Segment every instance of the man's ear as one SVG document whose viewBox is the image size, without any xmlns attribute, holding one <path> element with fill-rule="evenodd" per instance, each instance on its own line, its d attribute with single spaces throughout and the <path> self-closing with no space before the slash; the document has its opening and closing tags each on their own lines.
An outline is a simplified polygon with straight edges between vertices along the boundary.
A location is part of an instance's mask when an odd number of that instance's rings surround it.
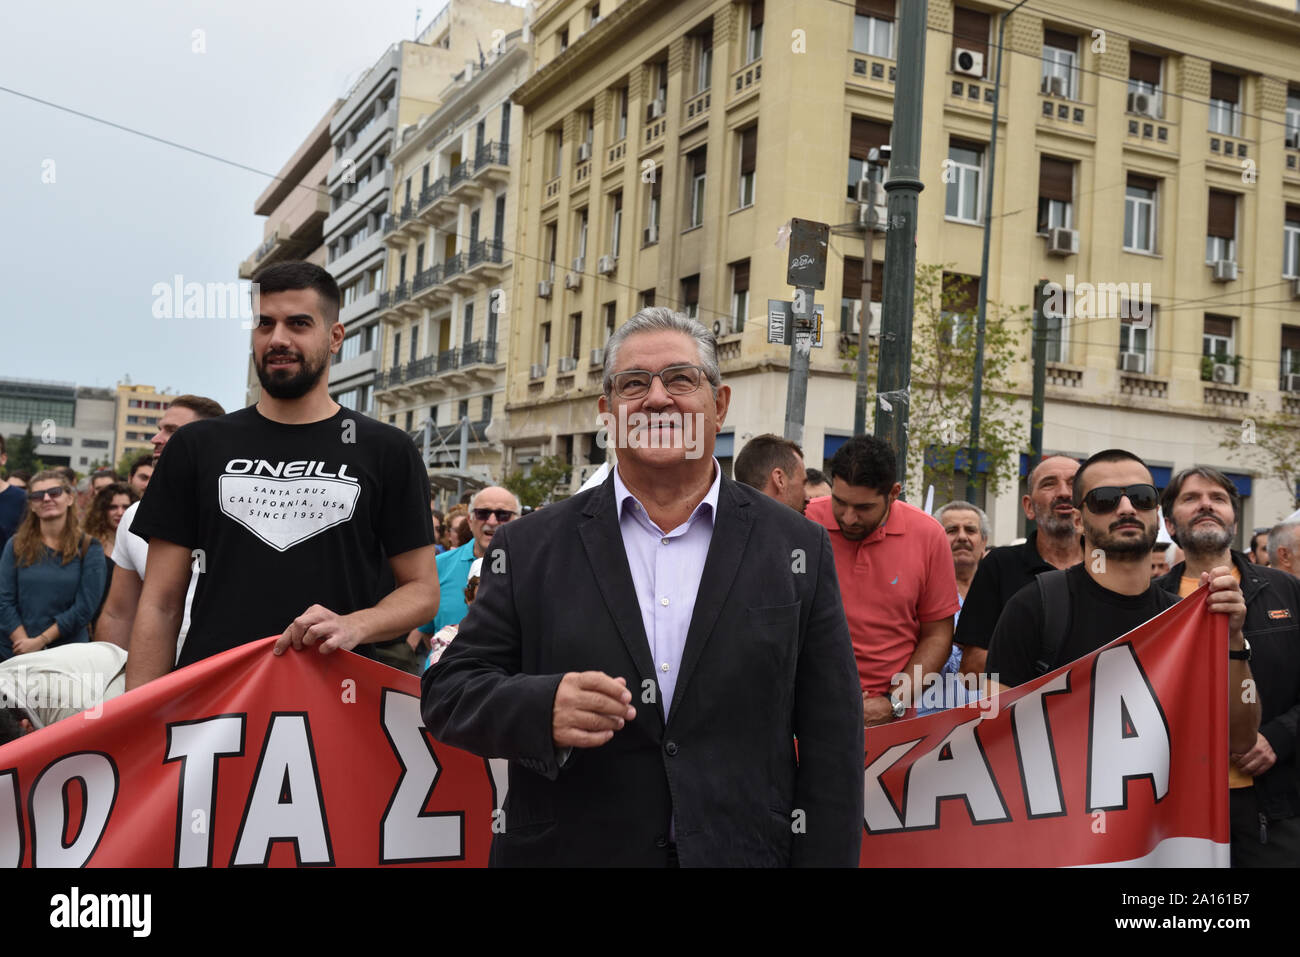
<svg viewBox="0 0 1300 957">
<path fill-rule="evenodd" d="M 778 494 L 783 493 L 788 485 L 788 478 L 781 467 L 774 467 L 769 476 L 769 483 L 774 487 Z"/>
</svg>

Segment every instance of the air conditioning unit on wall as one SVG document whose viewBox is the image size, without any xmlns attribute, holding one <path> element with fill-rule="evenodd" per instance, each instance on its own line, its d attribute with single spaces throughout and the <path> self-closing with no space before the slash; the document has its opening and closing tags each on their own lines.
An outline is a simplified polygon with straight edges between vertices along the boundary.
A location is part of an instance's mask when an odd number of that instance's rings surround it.
<svg viewBox="0 0 1300 957">
<path fill-rule="evenodd" d="M 979 78 L 983 78 L 984 72 L 985 55 L 981 52 L 962 48 L 953 48 L 952 73 Z"/>
</svg>

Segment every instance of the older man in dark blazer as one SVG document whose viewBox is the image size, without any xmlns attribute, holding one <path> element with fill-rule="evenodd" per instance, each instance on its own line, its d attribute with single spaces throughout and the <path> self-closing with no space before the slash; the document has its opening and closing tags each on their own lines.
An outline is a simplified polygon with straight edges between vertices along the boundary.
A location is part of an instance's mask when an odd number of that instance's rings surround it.
<svg viewBox="0 0 1300 957">
<path fill-rule="evenodd" d="M 495 865 L 750 866 L 857 866 L 862 833 L 864 747 L 861 693 L 827 533 L 794 512 L 723 476 L 712 452 L 731 397 L 718 372 L 715 339 L 700 323 L 665 309 L 646 309 L 631 318 L 608 342 L 600 412 L 620 455 L 605 484 L 501 528 L 485 558 L 480 589 L 456 640 L 423 679 L 422 714 L 435 738 L 478 754 L 510 759 L 503 832 L 494 837 L 491 860 Z"/>
</svg>

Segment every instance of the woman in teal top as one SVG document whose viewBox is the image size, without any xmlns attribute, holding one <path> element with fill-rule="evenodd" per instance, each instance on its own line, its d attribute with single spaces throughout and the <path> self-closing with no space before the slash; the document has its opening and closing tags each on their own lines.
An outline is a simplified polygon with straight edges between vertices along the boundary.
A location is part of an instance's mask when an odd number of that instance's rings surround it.
<svg viewBox="0 0 1300 957">
<path fill-rule="evenodd" d="M 99 543 L 82 532 L 73 508 L 74 496 L 60 472 L 42 471 L 29 481 L 27 515 L 0 555 L 0 660 L 51 646 L 90 639 L 89 626 L 102 595 L 106 573 L 105 557 Z"/>
</svg>

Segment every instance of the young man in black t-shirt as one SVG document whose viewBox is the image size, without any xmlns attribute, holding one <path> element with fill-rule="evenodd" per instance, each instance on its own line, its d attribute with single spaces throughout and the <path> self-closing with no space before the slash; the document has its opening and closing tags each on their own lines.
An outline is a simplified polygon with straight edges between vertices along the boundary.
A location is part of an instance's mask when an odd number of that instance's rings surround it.
<svg viewBox="0 0 1300 957">
<path fill-rule="evenodd" d="M 255 406 L 179 428 L 162 453 L 131 530 L 150 542 L 147 567 L 127 665 L 127 690 L 170 672 L 192 563 L 200 569 L 181 666 L 265 636 L 280 634 L 274 653 L 319 643 L 323 653 L 402 636 L 437 612 L 438 588 L 426 472 L 412 441 L 401 431 L 339 406 L 329 395 L 327 370 L 343 339 L 337 284 L 325 270 L 305 262 L 272 265 L 254 278 L 261 296 L 252 348 L 263 395 Z M 397 587 L 384 597 L 380 586 L 382 563 L 388 562 Z"/>
<path fill-rule="evenodd" d="M 1083 562 L 1062 572 L 1068 587 L 1070 610 L 1058 649 L 1047 663 L 1049 672 L 1096 650 L 1166 610 L 1180 600 L 1152 583 L 1148 555 L 1157 535 L 1159 497 L 1148 469 L 1139 457 L 1123 450 L 1112 449 L 1097 453 L 1080 466 L 1073 481 L 1073 500 L 1083 544 Z M 987 668 L 995 688 L 1017 686 L 1040 675 L 1037 665 L 1050 643 L 1038 584 L 1032 581 L 1013 596 L 1000 616 L 990 643 Z M 1232 752 L 1243 753 L 1255 743 L 1260 714 L 1258 700 L 1240 692 L 1251 676 L 1242 630 L 1246 611 L 1241 589 L 1226 566 L 1203 574 L 1202 582 L 1210 581 L 1209 611 L 1229 615 L 1229 738 Z"/>
</svg>

